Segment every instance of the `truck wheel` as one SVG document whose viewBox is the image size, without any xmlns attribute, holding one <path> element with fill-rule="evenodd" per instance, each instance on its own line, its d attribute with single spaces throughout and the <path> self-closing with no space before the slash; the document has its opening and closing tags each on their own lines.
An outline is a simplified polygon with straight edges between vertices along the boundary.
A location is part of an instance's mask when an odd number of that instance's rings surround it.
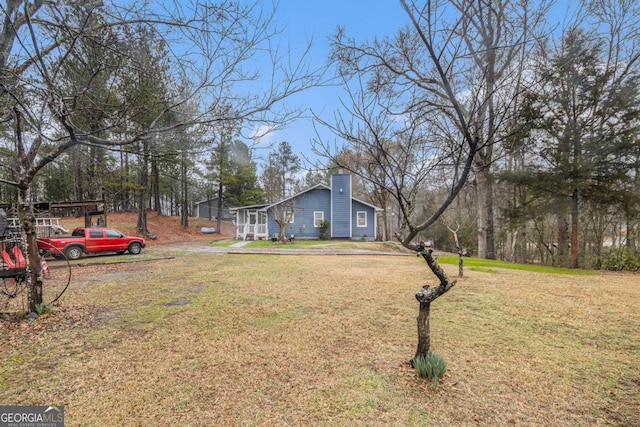
<svg viewBox="0 0 640 427">
<path fill-rule="evenodd" d="M 128 252 L 131 254 L 136 255 L 141 253 L 142 247 L 140 243 L 134 242 L 130 244 L 128 248 Z"/>
<path fill-rule="evenodd" d="M 83 252 L 81 248 L 77 246 L 72 246 L 65 249 L 65 255 L 68 259 L 72 260 L 76 260 L 80 258 L 82 256 Z"/>
</svg>

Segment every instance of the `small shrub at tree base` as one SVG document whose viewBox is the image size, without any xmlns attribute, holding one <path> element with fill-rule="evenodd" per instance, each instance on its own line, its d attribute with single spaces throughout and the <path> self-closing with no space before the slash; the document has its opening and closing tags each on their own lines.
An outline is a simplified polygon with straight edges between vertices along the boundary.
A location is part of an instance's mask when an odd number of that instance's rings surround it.
<svg viewBox="0 0 640 427">
<path fill-rule="evenodd" d="M 52 308 L 52 304 L 40 303 L 36 305 L 36 313 L 39 315 L 47 314 L 52 313 L 53 309 Z"/>
<path fill-rule="evenodd" d="M 419 378 L 433 379 L 433 387 L 437 390 L 439 380 L 445 373 L 447 365 L 444 359 L 437 353 L 430 351 L 426 356 L 422 355 L 418 356 L 413 359 L 413 365 Z"/>
</svg>

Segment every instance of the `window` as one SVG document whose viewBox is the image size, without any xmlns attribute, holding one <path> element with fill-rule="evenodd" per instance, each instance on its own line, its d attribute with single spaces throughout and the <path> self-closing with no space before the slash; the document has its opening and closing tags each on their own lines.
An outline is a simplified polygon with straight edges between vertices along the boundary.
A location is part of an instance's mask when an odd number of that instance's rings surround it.
<svg viewBox="0 0 640 427">
<path fill-rule="evenodd" d="M 314 211 L 314 227 L 317 228 L 321 227 L 321 224 L 324 220 L 324 212 L 322 211 Z"/>
<path fill-rule="evenodd" d="M 100 230 L 90 230 L 89 235 L 90 238 L 103 238 L 103 232 L 100 228 Z"/>
<path fill-rule="evenodd" d="M 115 230 L 109 229 L 107 229 L 106 232 L 106 236 L 110 238 L 119 238 L 124 236 L 119 232 Z"/>
<path fill-rule="evenodd" d="M 365 211 L 358 211 L 357 214 L 357 227 L 367 227 L 367 212 Z"/>
<path fill-rule="evenodd" d="M 258 214 L 258 224 L 267 224 L 267 213 L 263 211 L 260 211 Z"/>
<path fill-rule="evenodd" d="M 287 218 L 289 219 L 288 223 L 290 224 L 294 223 L 294 214 L 293 210 L 287 210 L 285 213 L 285 217 L 283 218 Z"/>
</svg>

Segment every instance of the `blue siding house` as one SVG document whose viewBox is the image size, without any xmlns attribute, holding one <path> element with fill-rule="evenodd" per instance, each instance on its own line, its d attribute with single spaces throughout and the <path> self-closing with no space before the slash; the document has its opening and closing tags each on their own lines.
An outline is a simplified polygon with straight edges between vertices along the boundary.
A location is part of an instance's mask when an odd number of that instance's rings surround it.
<svg viewBox="0 0 640 427">
<path fill-rule="evenodd" d="M 321 221 L 329 221 L 330 237 L 344 239 L 359 239 L 374 240 L 376 236 L 377 224 L 377 215 L 382 209 L 352 196 L 351 174 L 334 174 L 331 178 L 331 186 L 319 184 L 293 196 L 275 203 L 237 207 L 229 209 L 234 216 L 237 228 L 236 238 L 245 240 L 250 239 L 266 239 L 279 234 L 281 228 L 275 220 L 286 215 L 291 219 L 286 229 L 286 237 L 294 236 L 301 239 L 319 239 Z"/>
</svg>

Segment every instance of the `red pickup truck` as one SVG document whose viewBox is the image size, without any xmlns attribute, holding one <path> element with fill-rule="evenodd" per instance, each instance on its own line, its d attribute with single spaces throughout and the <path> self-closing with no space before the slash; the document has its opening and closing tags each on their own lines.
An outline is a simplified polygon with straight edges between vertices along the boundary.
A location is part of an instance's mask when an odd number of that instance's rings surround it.
<svg viewBox="0 0 640 427">
<path fill-rule="evenodd" d="M 38 238 L 38 247 L 41 252 L 48 252 L 55 256 L 60 256 L 63 254 L 69 259 L 74 260 L 78 259 L 85 253 L 91 253 L 110 252 L 123 253 L 127 251 L 131 254 L 138 255 L 145 246 L 144 238 L 130 236 L 126 236 L 122 233 L 114 229 L 97 227 L 90 228 L 75 228 L 70 236 L 65 236 L 46 238 Z"/>
</svg>

